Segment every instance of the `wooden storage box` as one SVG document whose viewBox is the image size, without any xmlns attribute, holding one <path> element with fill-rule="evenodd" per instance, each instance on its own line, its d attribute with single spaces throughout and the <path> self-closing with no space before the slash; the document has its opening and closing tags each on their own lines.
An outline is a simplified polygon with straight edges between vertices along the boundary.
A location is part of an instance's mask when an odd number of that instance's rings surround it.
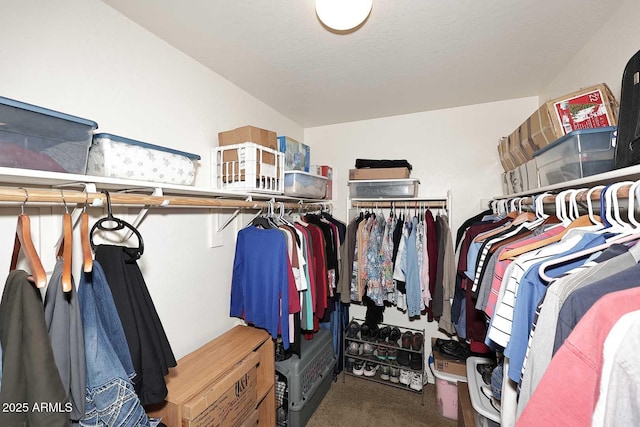
<svg viewBox="0 0 640 427">
<path fill-rule="evenodd" d="M 266 331 L 246 326 L 237 326 L 229 331 L 179 360 L 176 368 L 172 369 L 166 378 L 168 394 L 163 403 L 146 407 L 149 416 L 162 418 L 162 422 L 169 427 L 197 427 L 267 425 L 275 425 L 275 366 L 273 341 Z"/>
</svg>

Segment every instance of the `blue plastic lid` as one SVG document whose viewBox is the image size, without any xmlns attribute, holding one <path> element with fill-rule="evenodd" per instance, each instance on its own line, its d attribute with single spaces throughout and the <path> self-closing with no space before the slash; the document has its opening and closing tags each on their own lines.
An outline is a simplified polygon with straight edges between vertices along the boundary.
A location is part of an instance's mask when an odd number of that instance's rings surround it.
<svg viewBox="0 0 640 427">
<path fill-rule="evenodd" d="M 52 110 L 3 97 L 0 96 L 0 103 L 9 106 L 33 112 L 58 118 L 92 127 L 94 129 L 98 129 L 98 124 L 93 121 Z"/>
<path fill-rule="evenodd" d="M 617 126 L 609 126 L 611 127 L 606 127 L 583 129 L 575 130 L 567 134 L 533 153 L 533 157 L 540 155 L 553 148 L 574 137 L 575 136 L 588 134 L 599 133 L 610 133 L 617 130 Z"/>
<path fill-rule="evenodd" d="M 106 133 L 101 133 L 93 135 L 93 140 L 101 138 L 109 139 L 116 142 L 119 142 L 142 147 L 162 151 L 187 157 L 193 160 L 201 160 L 201 155 L 193 154 L 160 146 L 126 138 Z"/>
</svg>

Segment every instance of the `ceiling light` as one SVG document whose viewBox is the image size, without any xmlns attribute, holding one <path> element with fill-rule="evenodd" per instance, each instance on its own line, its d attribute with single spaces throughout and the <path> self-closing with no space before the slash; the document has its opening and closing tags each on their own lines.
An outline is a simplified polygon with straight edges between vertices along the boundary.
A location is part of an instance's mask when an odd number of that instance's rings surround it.
<svg viewBox="0 0 640 427">
<path fill-rule="evenodd" d="M 373 0 L 316 0 L 316 13 L 321 22 L 329 28 L 339 31 L 345 31 L 350 30 L 358 26 L 366 20 L 369 15 L 372 8 L 372 4 Z"/>
</svg>

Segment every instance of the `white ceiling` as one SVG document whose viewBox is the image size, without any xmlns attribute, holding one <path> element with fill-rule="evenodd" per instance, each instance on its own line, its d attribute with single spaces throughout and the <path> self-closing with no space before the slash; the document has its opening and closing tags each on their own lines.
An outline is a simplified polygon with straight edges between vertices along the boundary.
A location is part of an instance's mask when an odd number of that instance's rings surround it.
<svg viewBox="0 0 640 427">
<path fill-rule="evenodd" d="M 102 0 L 129 18 L 302 126 L 308 127 L 538 95 L 604 23 L 609 15 L 621 5 L 621 0 L 374 0 L 372 12 L 363 26 L 353 33 L 341 35 L 329 32 L 318 21 L 312 0 Z"/>
</svg>

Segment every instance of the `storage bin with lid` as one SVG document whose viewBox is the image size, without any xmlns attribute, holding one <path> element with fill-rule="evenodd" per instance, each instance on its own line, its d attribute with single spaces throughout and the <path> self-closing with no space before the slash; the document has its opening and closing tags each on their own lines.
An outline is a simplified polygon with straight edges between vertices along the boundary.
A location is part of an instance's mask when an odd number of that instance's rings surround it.
<svg viewBox="0 0 640 427">
<path fill-rule="evenodd" d="M 387 180 L 352 180 L 348 181 L 351 198 L 382 198 L 386 197 L 403 198 L 410 198 L 418 196 L 418 188 L 420 181 L 417 179 L 391 179 Z"/>
<path fill-rule="evenodd" d="M 200 159 L 199 155 L 184 152 L 123 137 L 105 133 L 100 133 L 93 136 L 93 142 L 89 151 L 89 159 L 87 167 L 87 174 L 99 176 L 183 185 L 194 185 L 196 169 L 196 162 Z"/>
<path fill-rule="evenodd" d="M 99 126 L 94 122 L 86 119 L 6 98 L 0 96 L 0 166 L 7 167 L 79 174 L 84 174 L 87 166 L 87 158 L 93 131 Z"/>
<path fill-rule="evenodd" d="M 614 157 L 617 131 L 615 127 L 598 128 L 577 130 L 569 133 L 533 154 L 535 160 L 540 186 L 544 186 L 564 182 L 610 171 L 614 169 L 615 163 Z"/>
<path fill-rule="evenodd" d="M 322 176 L 300 171 L 285 171 L 284 186 L 284 194 L 289 196 L 314 199 L 321 199 L 325 198 L 328 179 L 328 177 Z"/>
</svg>

